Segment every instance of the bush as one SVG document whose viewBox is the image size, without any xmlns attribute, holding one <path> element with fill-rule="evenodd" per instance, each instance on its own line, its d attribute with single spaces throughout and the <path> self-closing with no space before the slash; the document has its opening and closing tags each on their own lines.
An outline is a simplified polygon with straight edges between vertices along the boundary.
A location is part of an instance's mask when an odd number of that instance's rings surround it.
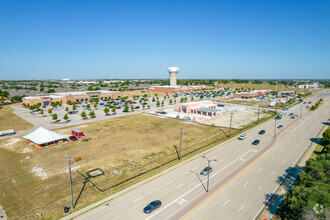
<svg viewBox="0 0 330 220">
<path fill-rule="evenodd" d="M 49 93 L 55 93 L 55 89 L 50 89 L 46 92 Z"/>
</svg>

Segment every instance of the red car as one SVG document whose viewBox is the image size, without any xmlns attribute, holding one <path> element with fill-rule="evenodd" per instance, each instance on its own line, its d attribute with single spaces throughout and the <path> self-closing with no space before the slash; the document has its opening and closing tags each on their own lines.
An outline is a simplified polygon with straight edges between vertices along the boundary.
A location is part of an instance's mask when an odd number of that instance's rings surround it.
<svg viewBox="0 0 330 220">
<path fill-rule="evenodd" d="M 75 136 L 71 136 L 68 138 L 72 141 L 77 141 L 79 139 Z"/>
</svg>

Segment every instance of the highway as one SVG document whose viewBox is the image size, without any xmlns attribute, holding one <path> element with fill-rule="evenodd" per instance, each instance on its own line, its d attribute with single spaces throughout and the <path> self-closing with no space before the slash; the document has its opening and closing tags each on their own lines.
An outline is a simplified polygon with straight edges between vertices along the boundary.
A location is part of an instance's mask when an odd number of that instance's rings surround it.
<svg viewBox="0 0 330 220">
<path fill-rule="evenodd" d="M 207 165 L 207 161 L 201 156 L 194 160 L 187 162 L 167 173 L 111 201 L 106 205 L 102 205 L 80 216 L 76 219 L 254 219 L 263 208 L 268 195 L 272 194 L 280 183 L 282 178 L 294 165 L 310 144 L 311 138 L 315 137 L 329 116 L 330 105 L 328 100 L 313 113 L 304 107 L 307 105 L 296 105 L 288 111 L 299 115 L 302 108 L 302 118 L 292 119 L 285 114 L 282 119 L 277 121 L 277 126 L 281 124 L 284 128 L 276 129 L 274 119 L 249 131 L 245 140 L 232 139 L 216 147 L 204 155 L 209 159 L 214 159 L 218 161 L 210 163 L 214 170 L 210 175 L 210 189 L 208 194 L 205 190 L 206 186 L 206 177 L 198 174 Z M 143 213 L 143 208 L 152 200 L 162 200 L 162 207 L 149 214 Z M 261 143 L 255 146 L 251 144 L 254 139 L 260 139 Z M 262 129 L 267 130 L 263 136 L 257 133 Z M 314 103 L 319 97 L 315 96 L 309 99 Z M 274 129 L 277 131 L 274 139 Z"/>
</svg>

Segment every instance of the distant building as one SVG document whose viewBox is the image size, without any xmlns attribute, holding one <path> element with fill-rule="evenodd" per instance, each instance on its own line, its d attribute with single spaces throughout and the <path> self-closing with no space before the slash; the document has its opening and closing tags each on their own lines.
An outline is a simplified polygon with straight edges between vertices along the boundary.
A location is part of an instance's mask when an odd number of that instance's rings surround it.
<svg viewBox="0 0 330 220">
<path fill-rule="evenodd" d="M 265 96 L 271 92 L 270 90 L 255 90 L 257 91 L 246 92 L 238 93 L 234 94 L 234 98 L 237 99 L 251 99 L 256 98 L 260 96 Z"/>
<path fill-rule="evenodd" d="M 79 102 L 88 102 L 92 99 L 97 99 L 101 101 L 105 101 L 105 100 L 113 98 L 116 99 L 122 96 L 122 92 L 109 91 L 105 91 L 99 90 L 97 91 L 90 91 L 72 92 L 54 93 L 47 96 L 35 96 L 25 97 L 22 99 L 23 103 L 27 106 L 38 104 L 42 106 L 46 106 L 51 105 L 54 103 L 58 103 L 67 104 L 68 102 L 69 101 L 78 103 Z"/>
<path fill-rule="evenodd" d="M 311 84 L 307 85 L 309 84 L 301 85 L 299 85 L 298 88 L 304 88 L 302 89 L 307 88 L 316 88 L 314 89 L 318 88 L 319 88 L 319 87 L 318 83 L 315 83 Z"/>
</svg>

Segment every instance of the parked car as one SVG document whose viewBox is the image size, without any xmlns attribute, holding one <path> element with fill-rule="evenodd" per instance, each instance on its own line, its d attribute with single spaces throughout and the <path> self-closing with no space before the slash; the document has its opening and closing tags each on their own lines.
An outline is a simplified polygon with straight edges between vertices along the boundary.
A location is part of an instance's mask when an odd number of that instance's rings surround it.
<svg viewBox="0 0 330 220">
<path fill-rule="evenodd" d="M 77 141 L 79 139 L 77 137 L 73 135 L 74 136 L 70 136 L 69 139 L 72 141 Z"/>
<path fill-rule="evenodd" d="M 295 113 L 290 113 L 289 116 L 293 116 L 294 114 Z"/>
<path fill-rule="evenodd" d="M 261 135 L 265 134 L 265 130 L 262 130 L 257 134 Z"/>
<path fill-rule="evenodd" d="M 213 170 L 211 166 L 208 166 L 204 168 L 200 173 L 200 175 L 207 175 L 207 174 L 212 172 Z"/>
<path fill-rule="evenodd" d="M 156 209 L 160 207 L 161 207 L 162 204 L 160 200 L 156 200 L 154 201 L 153 201 L 150 203 L 143 209 L 144 213 L 149 214 Z"/>
<path fill-rule="evenodd" d="M 284 111 L 287 111 L 289 109 L 287 108 L 283 108 Z"/>
<path fill-rule="evenodd" d="M 121 109 L 121 107 L 119 106 L 114 107 L 117 109 Z"/>
<path fill-rule="evenodd" d="M 296 116 L 294 115 L 290 118 L 292 119 L 296 119 Z"/>
<path fill-rule="evenodd" d="M 280 129 L 283 128 L 283 125 L 280 125 L 276 128 Z"/>
<path fill-rule="evenodd" d="M 141 107 L 139 106 L 135 106 L 135 109 L 139 109 Z"/>
<path fill-rule="evenodd" d="M 257 139 L 253 141 L 252 144 L 253 145 L 258 145 L 260 142 L 261 141 Z"/>
<path fill-rule="evenodd" d="M 238 139 L 241 140 L 242 140 L 246 139 L 247 135 L 240 135 Z"/>
</svg>

